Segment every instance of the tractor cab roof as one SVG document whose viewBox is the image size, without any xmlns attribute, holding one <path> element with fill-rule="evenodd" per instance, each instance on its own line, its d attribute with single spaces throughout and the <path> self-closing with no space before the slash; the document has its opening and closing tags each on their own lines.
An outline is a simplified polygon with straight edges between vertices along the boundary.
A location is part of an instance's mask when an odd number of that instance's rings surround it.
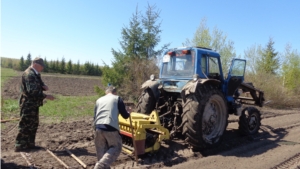
<svg viewBox="0 0 300 169">
<path fill-rule="evenodd" d="M 171 52 L 175 51 L 179 51 L 188 50 L 186 51 L 195 50 L 202 52 L 200 53 L 205 53 L 209 55 L 216 56 L 214 57 L 218 57 L 220 56 L 219 53 L 218 53 L 215 51 L 209 48 L 196 46 L 188 47 L 184 46 L 182 47 L 172 48 L 167 50 L 165 53 L 165 54 L 169 54 Z"/>
</svg>

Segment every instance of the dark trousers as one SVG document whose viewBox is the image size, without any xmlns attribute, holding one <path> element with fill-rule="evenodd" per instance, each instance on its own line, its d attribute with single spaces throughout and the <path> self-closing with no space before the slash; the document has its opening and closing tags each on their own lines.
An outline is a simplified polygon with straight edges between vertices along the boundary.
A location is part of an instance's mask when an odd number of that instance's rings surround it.
<svg viewBox="0 0 300 169">
<path fill-rule="evenodd" d="M 117 159 L 120 154 L 122 150 L 122 139 L 119 133 L 119 131 L 105 131 L 97 129 L 96 128 L 95 137 L 95 141 L 96 153 L 98 161 L 95 166 L 94 169 L 109 169 L 111 164 Z"/>
<path fill-rule="evenodd" d="M 38 128 L 39 122 L 39 107 L 29 107 L 31 108 L 22 107 L 20 113 L 19 131 L 17 136 L 15 145 L 16 147 L 27 148 L 30 146 L 34 146 L 35 145 L 35 141 L 36 133 Z"/>
</svg>

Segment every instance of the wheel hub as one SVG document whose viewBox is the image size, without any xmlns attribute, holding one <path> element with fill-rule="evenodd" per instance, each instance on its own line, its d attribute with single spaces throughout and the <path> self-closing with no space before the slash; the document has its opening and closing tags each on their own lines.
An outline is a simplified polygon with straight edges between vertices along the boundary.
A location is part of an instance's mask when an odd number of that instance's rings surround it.
<svg viewBox="0 0 300 169">
<path fill-rule="evenodd" d="M 254 130 L 256 128 L 257 122 L 256 123 L 257 120 L 255 116 L 253 115 L 251 116 L 250 116 L 248 125 L 250 130 Z"/>
<path fill-rule="evenodd" d="M 203 124 L 202 129 L 204 134 L 205 133 L 207 135 L 211 134 L 214 130 L 216 125 L 218 116 L 217 115 L 218 113 L 216 109 L 216 105 L 213 103 L 207 104 L 210 105 L 206 107 L 206 111 L 205 114 L 203 118 Z"/>
</svg>

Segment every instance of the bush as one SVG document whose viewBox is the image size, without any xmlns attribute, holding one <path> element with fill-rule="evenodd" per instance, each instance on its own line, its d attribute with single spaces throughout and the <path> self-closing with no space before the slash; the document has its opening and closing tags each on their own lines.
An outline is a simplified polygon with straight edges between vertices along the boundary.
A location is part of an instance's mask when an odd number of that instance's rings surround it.
<svg viewBox="0 0 300 169">
<path fill-rule="evenodd" d="M 266 105 L 274 108 L 277 108 L 298 107 L 300 104 L 300 97 L 298 92 L 294 93 L 296 92 L 291 93 L 288 89 L 284 88 L 283 83 L 280 77 L 277 76 L 272 74 L 262 73 L 257 73 L 256 75 L 252 74 L 247 76 L 245 81 L 250 82 L 252 82 L 255 87 L 265 92 L 264 93 L 264 94 L 266 101 L 270 101 L 270 103 Z"/>
<path fill-rule="evenodd" d="M 156 59 L 152 59 L 148 60 L 144 59 L 136 58 L 131 60 L 128 72 L 128 76 L 126 76 L 124 80 L 119 89 L 119 93 L 123 98 L 125 100 L 136 102 L 141 93 L 141 89 L 140 91 L 141 86 L 145 81 L 149 80 L 150 74 L 154 74 L 157 78 L 159 73 L 159 69 L 156 63 Z"/>
</svg>

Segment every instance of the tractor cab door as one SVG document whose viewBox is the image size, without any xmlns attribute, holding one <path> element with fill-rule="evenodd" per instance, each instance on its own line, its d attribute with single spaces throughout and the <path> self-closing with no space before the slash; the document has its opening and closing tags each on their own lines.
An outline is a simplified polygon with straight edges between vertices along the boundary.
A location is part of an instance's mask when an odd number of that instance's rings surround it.
<svg viewBox="0 0 300 169">
<path fill-rule="evenodd" d="M 225 88 L 226 90 L 227 96 L 233 96 L 235 92 L 239 86 L 244 80 L 244 76 L 246 64 L 246 60 L 240 59 L 233 59 L 231 65 L 228 75 L 227 79 L 225 80 L 227 85 Z"/>
</svg>

